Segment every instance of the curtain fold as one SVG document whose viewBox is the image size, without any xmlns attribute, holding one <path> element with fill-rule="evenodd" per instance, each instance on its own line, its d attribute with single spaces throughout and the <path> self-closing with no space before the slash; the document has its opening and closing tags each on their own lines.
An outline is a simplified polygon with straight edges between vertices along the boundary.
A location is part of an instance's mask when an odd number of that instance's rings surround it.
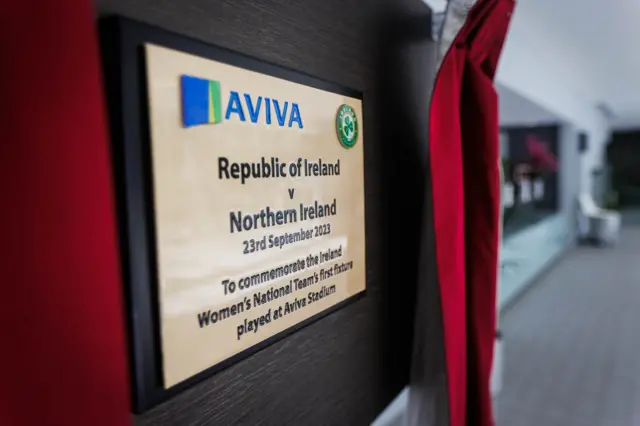
<svg viewBox="0 0 640 426">
<path fill-rule="evenodd" d="M 432 171 L 433 201 L 437 267 L 442 303 L 451 426 L 488 426 L 494 424 L 489 386 L 496 328 L 496 290 L 498 263 L 500 203 L 498 100 L 493 81 L 514 6 L 513 0 L 478 0 L 468 11 L 466 19 L 444 55 L 436 79 L 430 110 L 430 159 Z"/>
</svg>

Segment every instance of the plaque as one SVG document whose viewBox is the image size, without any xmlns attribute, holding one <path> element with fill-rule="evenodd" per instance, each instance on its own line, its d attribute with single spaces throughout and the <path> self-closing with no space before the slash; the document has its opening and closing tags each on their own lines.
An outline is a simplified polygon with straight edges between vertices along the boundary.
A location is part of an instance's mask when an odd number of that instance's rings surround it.
<svg viewBox="0 0 640 426">
<path fill-rule="evenodd" d="M 229 365 L 344 305 L 366 291 L 362 94 L 266 63 L 118 18 L 103 24 L 103 42 L 116 167 L 124 272 L 130 309 L 129 319 L 134 375 L 134 404 L 137 410 L 145 409 L 203 377 Z"/>
</svg>

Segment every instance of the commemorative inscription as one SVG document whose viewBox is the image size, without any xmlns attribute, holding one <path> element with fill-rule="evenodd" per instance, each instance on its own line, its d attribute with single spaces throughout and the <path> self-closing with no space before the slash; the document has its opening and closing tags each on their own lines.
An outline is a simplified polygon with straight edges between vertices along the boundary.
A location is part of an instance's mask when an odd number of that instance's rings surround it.
<svg viewBox="0 0 640 426">
<path fill-rule="evenodd" d="M 318 315 L 365 290 L 365 257 L 362 104 L 360 100 L 147 43 L 145 50 L 153 186 L 163 379 L 167 388 Z"/>
</svg>

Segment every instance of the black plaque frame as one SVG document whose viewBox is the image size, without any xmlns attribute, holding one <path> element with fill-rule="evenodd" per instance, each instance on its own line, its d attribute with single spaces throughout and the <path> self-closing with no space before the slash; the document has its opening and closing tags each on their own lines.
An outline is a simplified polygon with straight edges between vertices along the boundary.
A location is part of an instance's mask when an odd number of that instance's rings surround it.
<svg viewBox="0 0 640 426">
<path fill-rule="evenodd" d="M 146 71 L 143 44 L 150 43 L 316 88 L 363 100 L 361 92 L 199 41 L 125 18 L 115 16 L 100 19 L 100 39 L 104 78 L 108 108 L 116 191 L 119 237 L 127 323 L 133 413 L 142 413 L 219 371 L 232 365 L 294 332 L 364 296 L 365 290 L 225 360 L 170 388 L 163 386 L 158 305 L 153 192 L 150 158 L 150 148 L 146 84 Z"/>
</svg>

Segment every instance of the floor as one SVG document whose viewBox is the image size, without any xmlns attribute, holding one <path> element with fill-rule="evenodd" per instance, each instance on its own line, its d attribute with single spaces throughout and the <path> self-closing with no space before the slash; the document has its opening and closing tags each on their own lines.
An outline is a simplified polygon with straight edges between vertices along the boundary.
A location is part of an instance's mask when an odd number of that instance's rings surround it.
<svg viewBox="0 0 640 426">
<path fill-rule="evenodd" d="M 640 426 L 640 215 L 624 216 L 621 240 L 615 248 L 579 247 L 569 254 L 538 284 L 504 313 L 501 321 L 505 344 L 504 385 L 497 402 L 496 413 L 497 426 Z"/>
</svg>

